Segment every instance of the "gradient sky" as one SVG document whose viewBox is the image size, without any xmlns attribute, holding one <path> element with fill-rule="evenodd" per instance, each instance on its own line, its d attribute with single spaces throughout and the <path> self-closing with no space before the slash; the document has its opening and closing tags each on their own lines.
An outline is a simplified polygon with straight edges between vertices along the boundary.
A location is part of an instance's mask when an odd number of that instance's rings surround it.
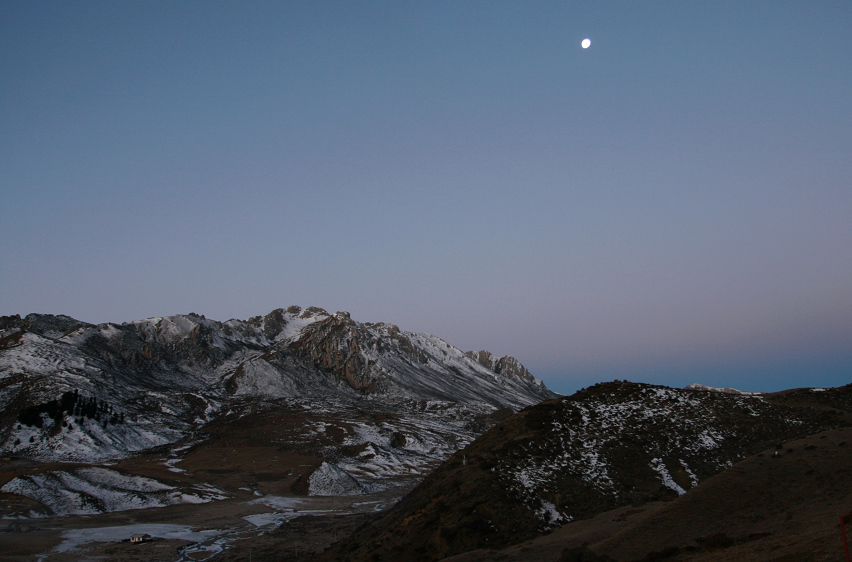
<svg viewBox="0 0 852 562">
<path fill-rule="evenodd" d="M 0 314 L 53 313 L 95 323 L 195 312 L 217 320 L 242 319 L 294 304 L 349 311 L 355 320 L 392 322 L 404 330 L 433 333 L 459 347 L 515 356 L 554 390 L 567 393 L 601 380 L 623 379 L 680 386 L 695 382 L 755 391 L 852 383 L 852 3 L 847 1 L 407 2 L 50 2 L 5 0 L 0 12 Z"/>
</svg>

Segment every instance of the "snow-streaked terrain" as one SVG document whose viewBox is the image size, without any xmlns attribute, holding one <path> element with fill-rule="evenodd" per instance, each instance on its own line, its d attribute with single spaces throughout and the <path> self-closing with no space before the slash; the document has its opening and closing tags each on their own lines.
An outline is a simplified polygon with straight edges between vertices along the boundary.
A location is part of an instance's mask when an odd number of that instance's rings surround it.
<svg viewBox="0 0 852 562">
<path fill-rule="evenodd" d="M 309 476 L 309 496 L 336 496 L 357 495 L 364 494 L 366 490 L 357 480 L 348 473 L 332 463 L 324 462 Z"/>
<path fill-rule="evenodd" d="M 258 412 L 284 410 L 303 419 L 317 420 L 300 426 L 300 434 L 285 439 L 272 428 L 268 442 L 296 451 L 306 447 L 325 461 L 312 474 L 305 493 L 312 495 L 347 495 L 388 489 L 402 479 L 421 478 L 432 468 L 472 440 L 492 423 L 485 418 L 499 409 L 518 409 L 555 396 L 511 357 L 497 358 L 485 351 L 466 353 L 435 336 L 401 331 L 395 325 L 358 323 L 345 312 L 331 314 L 319 308 L 290 307 L 246 320 L 215 321 L 195 314 L 153 318 L 126 323 L 92 325 L 63 316 L 0 317 L 0 426 L 0 455 L 44 463 L 62 462 L 101 464 L 157 450 L 163 467 L 180 478 L 187 475 L 181 463 L 187 453 L 210 436 L 204 432 L 209 423 L 227 423 Z M 21 474 L 6 483 L 2 491 L 35 499 L 56 515 L 87 514 L 206 501 L 224 496 L 214 489 L 154 489 L 157 484 L 100 468 L 74 468 Z"/>
<path fill-rule="evenodd" d="M 181 490 L 149 478 L 125 475 L 110 469 L 93 467 L 70 471 L 54 470 L 43 474 L 18 476 L 5 484 L 0 491 L 24 496 L 37 501 L 51 510 L 53 515 L 81 515 L 155 507 L 184 503 L 203 503 L 226 497 L 223 492 L 216 490 Z"/>
<path fill-rule="evenodd" d="M 831 417 L 824 421 L 806 412 L 787 409 L 766 401 L 759 394 L 714 391 L 701 386 L 682 390 L 656 386 L 614 382 L 596 386 L 593 391 L 582 392 L 554 403 L 547 424 L 534 440 L 517 442 L 493 470 L 504 484 L 549 526 L 576 516 L 576 508 L 566 501 L 556 501 L 557 483 L 570 481 L 590 495 L 601 497 L 615 507 L 637 492 L 630 483 L 649 471 L 662 488 L 679 495 L 684 494 L 706 476 L 718 473 L 749 454 L 756 447 L 768 447 L 784 435 L 797 435 L 831 427 Z M 623 450 L 633 449 L 631 456 L 623 457 Z M 649 487 L 647 494 L 657 494 Z"/>
</svg>

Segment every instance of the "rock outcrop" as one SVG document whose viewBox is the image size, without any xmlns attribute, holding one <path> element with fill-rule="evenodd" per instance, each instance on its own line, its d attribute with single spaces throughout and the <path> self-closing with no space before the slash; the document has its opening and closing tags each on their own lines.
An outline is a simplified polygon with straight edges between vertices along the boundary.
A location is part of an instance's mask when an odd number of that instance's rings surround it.
<svg viewBox="0 0 852 562">
<path fill-rule="evenodd" d="M 497 373 L 505 376 L 527 381 L 534 381 L 535 379 L 529 371 L 516 359 L 510 356 L 506 356 L 498 358 L 488 351 L 483 350 L 476 352 L 470 351 L 465 354 L 472 358 L 485 367 Z"/>
</svg>

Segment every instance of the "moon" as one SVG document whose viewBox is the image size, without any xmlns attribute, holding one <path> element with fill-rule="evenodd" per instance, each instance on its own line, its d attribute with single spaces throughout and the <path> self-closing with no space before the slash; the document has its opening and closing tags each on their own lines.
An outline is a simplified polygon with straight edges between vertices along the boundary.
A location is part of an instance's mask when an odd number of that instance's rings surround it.
<svg viewBox="0 0 852 562">
<path fill-rule="evenodd" d="M 587 49 L 590 46 L 591 42 L 589 38 L 586 38 L 582 40 L 581 45 L 583 49 Z"/>
</svg>

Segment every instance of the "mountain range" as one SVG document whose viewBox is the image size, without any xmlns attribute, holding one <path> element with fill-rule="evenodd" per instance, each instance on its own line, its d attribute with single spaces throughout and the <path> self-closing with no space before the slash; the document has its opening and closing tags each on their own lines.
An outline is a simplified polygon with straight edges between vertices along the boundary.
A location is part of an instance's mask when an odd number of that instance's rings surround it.
<svg viewBox="0 0 852 562">
<path fill-rule="evenodd" d="M 69 554 L 124 560 L 163 560 L 164 547 L 182 560 L 442 560 L 626 561 L 631 560 L 834 560 L 838 548 L 823 544 L 838 533 L 831 521 L 852 519 L 852 497 L 846 484 L 852 452 L 845 430 L 852 425 L 852 386 L 753 394 L 696 384 L 680 389 L 623 381 L 601 383 L 564 397 L 550 391 L 515 359 L 480 351 L 464 352 L 433 335 L 406 332 L 391 324 L 356 322 L 348 313 L 292 307 L 245 320 L 214 321 L 197 314 L 93 325 L 66 316 L 38 315 L 0 317 L 0 520 L 8 560 L 67 561 Z M 111 546 L 107 537 L 142 528 L 156 539 L 131 552 Z"/>
<path fill-rule="evenodd" d="M 65 316 L 31 315 L 0 317 L 0 450 L 40 461 L 103 461 L 177 441 L 246 401 L 303 400 L 319 403 L 330 400 L 391 406 L 413 401 L 445 402 L 489 409 L 508 407 L 516 409 L 555 396 L 512 357 L 497 358 L 485 351 L 466 354 L 435 336 L 400 331 L 394 324 L 358 324 L 345 312 L 330 314 L 321 309 L 292 307 L 242 321 L 216 322 L 195 314 L 148 319 L 132 323 L 91 325 Z M 20 424 L 21 412 L 45 419 L 37 424 Z"/>
</svg>

